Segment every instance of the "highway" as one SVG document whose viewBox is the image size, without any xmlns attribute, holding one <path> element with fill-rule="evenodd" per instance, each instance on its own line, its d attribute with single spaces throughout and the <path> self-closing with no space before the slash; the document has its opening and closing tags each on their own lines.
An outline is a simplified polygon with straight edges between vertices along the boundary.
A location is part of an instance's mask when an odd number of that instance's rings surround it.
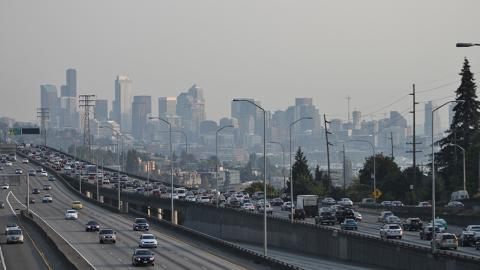
<svg viewBox="0 0 480 270">
<path fill-rule="evenodd" d="M 30 177 L 31 188 L 39 188 L 42 194 L 32 195 L 38 203 L 31 205 L 31 210 L 39 215 L 82 254 L 92 264 L 98 269 L 132 269 L 131 257 L 134 250 L 138 245 L 141 232 L 133 232 L 132 227 L 133 220 L 110 212 L 92 204 L 83 202 L 85 208 L 79 211 L 79 219 L 75 221 L 63 219 L 65 211 L 70 208 L 72 201 L 81 199 L 71 194 L 59 181 L 48 181 L 46 177 L 37 177 Z M 155 234 L 158 240 L 159 247 L 151 250 L 155 253 L 155 269 L 248 269 L 237 262 L 236 258 L 232 259 L 216 255 L 203 248 L 199 248 L 162 233 L 152 227 L 149 232 Z M 85 224 L 90 220 L 95 220 L 99 222 L 102 228 L 113 228 L 117 233 L 117 244 L 99 244 L 97 232 L 85 232 Z M 24 185 L 19 187 L 11 187 L 11 191 L 15 196 L 9 200 L 15 208 L 21 208 L 19 200 L 25 197 L 26 193 Z M 47 183 L 52 186 L 52 190 L 48 191 L 53 197 L 53 203 L 41 203 L 41 198 L 47 191 L 42 191 L 42 186 Z M 31 165 L 17 163 L 13 166 L 22 167 L 26 174 Z"/>
</svg>

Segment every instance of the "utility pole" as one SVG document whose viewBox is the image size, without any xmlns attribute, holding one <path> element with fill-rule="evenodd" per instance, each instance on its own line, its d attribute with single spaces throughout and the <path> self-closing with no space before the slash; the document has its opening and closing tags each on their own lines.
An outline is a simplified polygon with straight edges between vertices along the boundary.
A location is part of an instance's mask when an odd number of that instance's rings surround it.
<svg viewBox="0 0 480 270">
<path fill-rule="evenodd" d="M 412 157 L 413 179 L 413 183 L 415 186 L 416 180 L 416 153 L 421 151 L 417 151 L 416 148 L 417 143 L 416 142 L 416 105 L 419 103 L 416 100 L 415 84 L 413 84 L 412 87 L 412 93 L 408 94 L 412 96 L 412 111 L 409 112 L 412 113 L 413 117 L 413 123 L 412 128 L 413 132 L 412 137 L 412 142 L 406 144 L 411 144 L 412 146 L 412 151 L 407 151 L 407 153 L 412 153 Z"/>
<path fill-rule="evenodd" d="M 94 107 L 95 99 L 96 96 L 91 94 L 86 94 L 88 95 L 79 95 L 79 107 L 83 109 L 84 111 L 83 115 L 84 137 L 84 145 L 89 154 L 91 150 L 91 137 L 89 121 L 90 119 L 90 110 Z"/>
<path fill-rule="evenodd" d="M 348 94 L 346 97 L 347 101 L 347 117 L 349 123 L 350 121 L 350 102 L 351 98 Z"/>
<path fill-rule="evenodd" d="M 46 120 L 50 119 L 49 118 L 49 108 L 37 108 L 37 118 L 39 118 L 41 123 L 41 128 L 43 129 L 44 139 L 44 145 L 46 148 L 47 144 L 47 135 Z"/>
<path fill-rule="evenodd" d="M 393 132 L 390 132 L 391 134 L 390 133 L 391 137 L 390 135 L 391 149 L 391 157 L 393 161 L 394 158 L 394 154 L 393 139 Z"/>
<path fill-rule="evenodd" d="M 346 166 L 345 149 L 345 144 L 343 144 L 343 173 L 344 190 L 344 195 L 346 198 Z"/>
<path fill-rule="evenodd" d="M 326 120 L 326 116 L 324 113 L 324 125 L 326 142 L 327 158 L 327 168 L 328 186 L 329 193 L 331 190 L 331 178 L 330 163 L 329 146 L 331 145 L 329 142 L 328 138 L 328 134 L 332 134 L 327 130 L 327 123 L 331 123 L 330 122 Z"/>
</svg>

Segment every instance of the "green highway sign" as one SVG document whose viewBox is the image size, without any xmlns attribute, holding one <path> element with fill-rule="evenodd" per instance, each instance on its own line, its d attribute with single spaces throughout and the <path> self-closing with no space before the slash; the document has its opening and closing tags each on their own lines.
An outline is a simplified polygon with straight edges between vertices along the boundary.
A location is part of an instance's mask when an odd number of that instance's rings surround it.
<svg viewBox="0 0 480 270">
<path fill-rule="evenodd" d="M 10 128 L 8 131 L 8 135 L 12 136 L 19 135 L 31 135 L 40 134 L 40 129 L 38 128 Z"/>
</svg>

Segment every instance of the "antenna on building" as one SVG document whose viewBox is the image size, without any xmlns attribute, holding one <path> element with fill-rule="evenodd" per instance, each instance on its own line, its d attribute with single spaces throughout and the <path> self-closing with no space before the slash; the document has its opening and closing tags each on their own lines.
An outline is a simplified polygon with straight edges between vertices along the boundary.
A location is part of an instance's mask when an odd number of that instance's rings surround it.
<svg viewBox="0 0 480 270">
<path fill-rule="evenodd" d="M 79 107 L 83 109 L 84 110 L 83 114 L 83 118 L 84 140 L 84 145 L 87 149 L 89 154 L 91 148 L 91 144 L 90 121 L 90 112 L 95 105 L 95 100 L 96 96 L 91 94 L 89 95 L 79 95 Z"/>
<path fill-rule="evenodd" d="M 348 94 L 346 97 L 347 101 L 347 117 L 349 123 L 350 121 L 350 102 L 351 98 Z"/>
</svg>

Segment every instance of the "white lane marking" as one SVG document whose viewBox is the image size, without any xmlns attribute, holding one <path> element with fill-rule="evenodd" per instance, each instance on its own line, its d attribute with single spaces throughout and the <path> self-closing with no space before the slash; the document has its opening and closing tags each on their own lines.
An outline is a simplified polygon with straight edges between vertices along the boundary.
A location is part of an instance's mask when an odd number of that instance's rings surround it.
<svg viewBox="0 0 480 270">
<path fill-rule="evenodd" d="M 30 212 L 40 219 L 48 226 L 57 234 L 71 247 L 94 269 L 96 269 L 96 267 L 81 253 L 80 253 L 78 249 L 77 249 L 68 241 L 59 233 L 45 220 L 36 213 L 31 209 L 30 208 Z M 13 192 L 10 191 L 10 193 L 19 204 L 26 208 L 26 206 L 18 200 L 18 199 Z M 13 212 L 13 209 L 9 202 L 9 205 Z"/>
<path fill-rule="evenodd" d="M 2 265 L 3 270 L 7 270 L 7 266 L 6 268 L 4 257 L 3 252 L 1 248 L 1 245 L 0 248 L 0 257 Z"/>
</svg>

